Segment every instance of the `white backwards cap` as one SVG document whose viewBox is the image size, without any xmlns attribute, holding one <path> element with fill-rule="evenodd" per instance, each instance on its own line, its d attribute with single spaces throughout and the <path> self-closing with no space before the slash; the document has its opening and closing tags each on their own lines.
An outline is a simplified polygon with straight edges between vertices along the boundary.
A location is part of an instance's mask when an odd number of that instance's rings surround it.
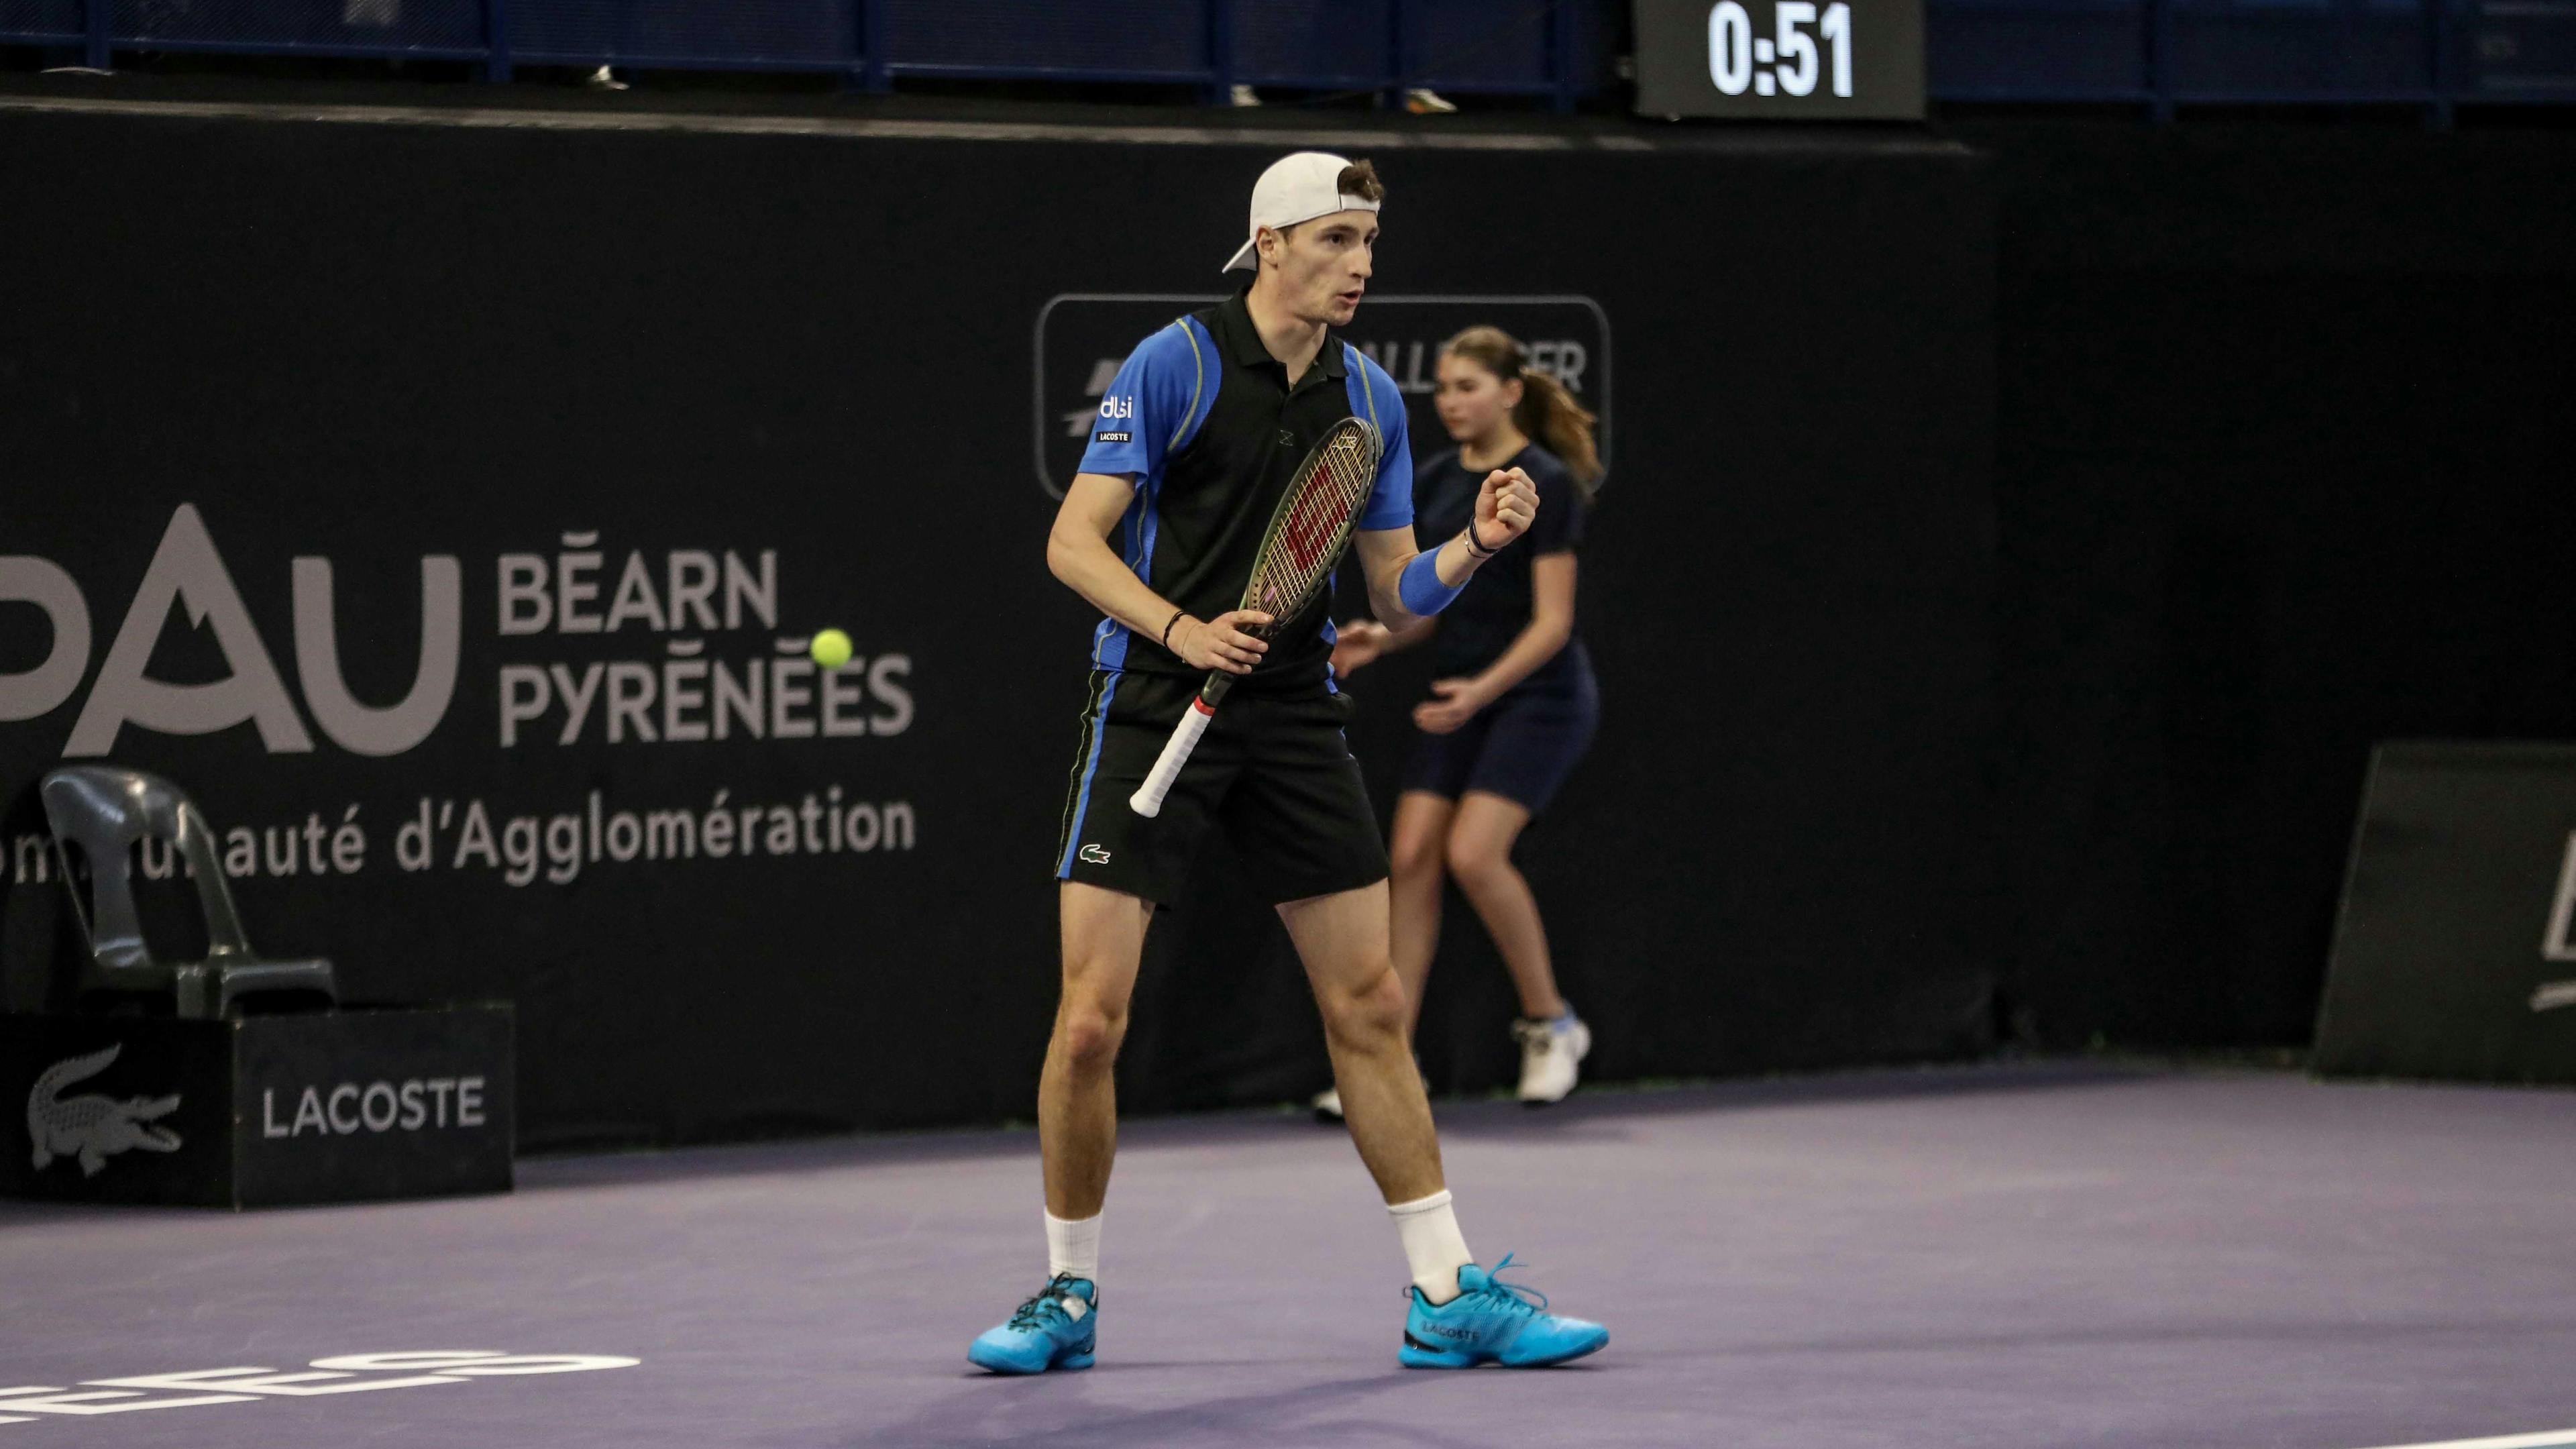
<svg viewBox="0 0 2576 1449">
<path fill-rule="evenodd" d="M 1380 202 L 1339 191 L 1339 175 L 1352 164 L 1345 156 L 1305 150 L 1281 158 L 1264 171 L 1252 191 L 1247 240 L 1220 271 L 1258 267 L 1256 243 L 1259 230 L 1265 226 L 1277 230 L 1345 210 L 1380 211 Z"/>
</svg>

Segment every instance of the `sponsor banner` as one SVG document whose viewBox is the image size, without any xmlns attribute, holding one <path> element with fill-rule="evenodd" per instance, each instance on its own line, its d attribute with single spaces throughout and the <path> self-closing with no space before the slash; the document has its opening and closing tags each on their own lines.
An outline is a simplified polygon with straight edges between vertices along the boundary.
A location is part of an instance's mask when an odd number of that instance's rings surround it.
<svg viewBox="0 0 2576 1449">
<path fill-rule="evenodd" d="M 2576 1083 L 2576 745 L 2409 742 L 2382 745 L 2375 751 L 2358 823 L 2318 1028 L 2315 1064 L 2320 1073 L 2505 1081 Z"/>
<path fill-rule="evenodd" d="M 67 720 L 60 759 L 103 759 L 144 735 L 203 737 L 249 725 L 265 755 L 309 755 L 323 749 L 371 760 L 407 755 L 446 729 L 520 756 L 581 747 L 880 738 L 903 735 L 916 719 L 910 652 L 883 647 L 827 671 L 808 658 L 806 636 L 780 632 L 781 549 L 603 547 L 598 529 L 569 530 L 528 550 L 502 548 L 471 560 L 477 638 L 468 650 L 467 560 L 448 552 L 418 558 L 418 613 L 407 619 L 368 617 L 344 630 L 330 555 L 297 553 L 290 565 L 291 626 L 280 639 L 262 630 L 199 505 L 185 500 L 175 506 L 109 636 L 75 567 L 39 553 L 0 557 L 0 604 L 20 605 L 24 638 L 45 641 L 28 666 L 0 673 L 0 722 Z M 324 857 L 320 820 L 307 823 L 309 866 L 291 850 L 248 851 L 232 875 L 254 874 L 263 858 L 275 874 L 350 872 L 364 864 L 364 835 Z M 395 629 L 418 639 L 414 654 L 366 661 L 373 675 L 394 668 L 410 682 L 391 703 L 361 703 L 349 684 L 352 650 L 375 651 Z M 184 682 L 155 664 L 175 610 L 198 634 L 174 642 Z M 291 658 L 299 688 L 290 688 L 279 660 Z M 94 664 L 93 639 L 113 637 Z"/>
<path fill-rule="evenodd" d="M 512 1017 L 507 1007 L 469 1007 L 429 1011 L 357 1011 L 318 1016 L 255 1016 L 238 1023 L 233 1074 L 236 1197 L 247 1206 L 509 1190 L 517 1093 Z"/>
<path fill-rule="evenodd" d="M 1025 1118 L 1056 996 L 1055 856 L 1096 613 L 1047 570 L 1046 527 L 1117 359 L 1211 288 L 1265 155 L 1255 146 L 553 132 L 3 115 L 0 138 L 23 191 L 59 200 L 0 230 L 0 260 L 42 278 L 0 320 L 0 1006 L 53 1009 L 78 942 L 34 790 L 66 760 L 161 773 L 203 806 L 253 944 L 276 958 L 329 957 L 351 1002 L 508 1001 L 516 1008 L 519 1134 L 537 1148 Z M 1427 406 L 1438 341 L 1474 322 L 1506 326 L 1603 421 L 1614 477 L 1584 546 L 1582 620 L 1606 699 L 1601 743 L 1523 851 L 1609 1076 L 1701 1074 L 1951 1052 L 1993 966 L 1978 929 L 1990 553 L 1991 182 L 1964 151 L 1876 140 L 1852 153 L 1383 148 L 1393 194 L 1378 283 L 1348 334 L 1407 389 L 1419 452 L 1444 446 Z M 1302 974 L 1217 841 L 1188 897 L 1158 917 L 1121 1085 L 1132 1110 L 1285 1100 L 1327 1074 Z M 1516 1070 L 1499 966 L 1471 957 L 1430 1000 L 1424 1050 L 1445 1085 L 1478 1090 Z M 1411 734 L 1420 651 L 1355 677 L 1351 742 L 1384 798 Z M 409 1113 L 459 1105 L 413 1069 L 309 1076 L 325 1123 Z M 135 862 L 155 950 L 189 952 L 187 883 L 157 846 Z M 1039 244 L 990 222 L 997 195 L 1026 215 L 1075 218 Z M 846 630 L 856 657 L 827 673 L 806 652 L 822 628 Z M 151 1098 L 130 1050 L 94 1090 Z M 1777 890 L 1782 860 L 1813 888 Z"/>
<path fill-rule="evenodd" d="M 0 1016 L 0 1099 L 24 1109 L 0 1126 L 0 1194 L 48 1199 L 252 1207 L 506 1191 L 511 1185 L 517 1091 L 510 1011 L 502 1006 L 427 1010 L 353 1010 L 215 1020 Z"/>
<path fill-rule="evenodd" d="M 1469 325 L 1499 326 L 1528 348 L 1530 369 L 1556 377 L 1596 418 L 1596 439 L 1605 470 L 1613 463 L 1616 428 L 1611 402 L 1612 347 L 1609 316 L 1593 298 L 1570 295 L 1400 295 L 1368 296 L 1343 338 L 1386 370 L 1406 397 L 1412 450 L 1417 462 L 1451 446 L 1432 406 L 1440 344 Z M 1035 327 L 1034 459 L 1038 486 L 1051 498 L 1060 498 L 1095 431 L 1105 438 L 1120 422 L 1106 393 L 1121 364 L 1139 341 L 1176 318 L 1222 299 L 1185 294 L 1064 293 L 1049 299 L 1038 311 Z"/>
<path fill-rule="evenodd" d="M 476 996 L 527 1003 L 545 1041 L 659 1032 L 658 1021 L 630 1014 L 603 1029 L 598 1005 L 535 985 L 566 959 L 651 961 L 647 1001 L 683 980 L 717 994 L 729 935 L 694 903 L 729 901 L 745 920 L 799 909 L 880 914 L 914 893 L 940 810 L 920 764 L 925 714 L 918 627 L 874 602 L 823 540 L 780 526 L 667 509 L 622 533 L 584 523 L 614 509 L 537 504 L 507 515 L 414 509 L 394 531 L 344 509 L 281 506 L 225 487 L 197 496 L 127 499 L 88 527 L 35 512 L 0 552 L 0 1002 L 20 1011 L 67 1008 L 68 959 L 81 948 L 35 786 L 55 764 L 104 762 L 166 774 L 201 805 L 252 939 L 280 957 L 331 956 L 346 999 L 391 1003 Z M 654 1051 L 637 1044 L 602 1076 L 551 1050 L 552 1116 L 631 1136 L 666 1111 Z M 154 950 L 185 955 L 195 935 L 185 865 L 165 842 L 144 841 L 130 863 Z M 826 670 L 808 654 L 809 633 L 828 623 L 852 634 L 854 657 Z M 254 1165 L 244 1191 L 270 1192 Z"/>
</svg>

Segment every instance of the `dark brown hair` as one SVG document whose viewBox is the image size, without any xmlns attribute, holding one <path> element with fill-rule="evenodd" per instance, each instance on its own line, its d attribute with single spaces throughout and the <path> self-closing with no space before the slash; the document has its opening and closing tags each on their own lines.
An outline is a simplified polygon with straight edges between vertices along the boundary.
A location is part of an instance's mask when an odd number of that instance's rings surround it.
<svg viewBox="0 0 2576 1449">
<path fill-rule="evenodd" d="M 1441 354 L 1463 357 L 1505 382 L 1520 381 L 1524 392 L 1512 418 L 1522 433 L 1540 443 L 1564 462 L 1586 504 L 1593 502 L 1603 471 L 1594 436 L 1595 414 L 1580 405 L 1562 383 L 1549 374 L 1528 370 L 1526 348 L 1517 340 L 1496 326 L 1482 325 L 1465 328 L 1442 345 Z"/>
<path fill-rule="evenodd" d="M 1362 159 L 1345 167 L 1336 180 L 1339 196 L 1354 197 L 1382 204 L 1386 189 L 1368 160 Z M 1293 235 L 1299 228 L 1311 223 L 1299 222 L 1275 230 L 1284 239 Z"/>
</svg>

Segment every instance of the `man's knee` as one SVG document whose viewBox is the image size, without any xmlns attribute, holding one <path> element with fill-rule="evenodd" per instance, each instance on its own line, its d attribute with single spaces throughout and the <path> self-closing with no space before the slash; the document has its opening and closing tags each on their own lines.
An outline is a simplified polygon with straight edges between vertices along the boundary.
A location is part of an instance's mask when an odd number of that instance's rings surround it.
<svg viewBox="0 0 2576 1449">
<path fill-rule="evenodd" d="M 1402 1036 L 1406 1024 L 1405 989 L 1390 963 L 1384 964 L 1360 985 L 1330 988 L 1319 993 L 1319 1004 L 1328 1034 L 1339 1041 L 1356 1042 L 1383 1036 Z"/>
<path fill-rule="evenodd" d="M 1077 1072 L 1088 1074 L 1106 1072 L 1113 1066 L 1126 1028 L 1126 1010 L 1123 1002 L 1109 1002 L 1091 996 L 1069 993 L 1059 1007 L 1055 1028 L 1056 1047 L 1065 1064 Z"/>
<path fill-rule="evenodd" d="M 1128 1007 L 1144 933 L 1154 907 L 1134 897 L 1069 881 L 1060 892 L 1063 939 L 1063 978 L 1050 1055 L 1077 1073 L 1106 1073 L 1114 1063 L 1126 1026 Z"/>
</svg>

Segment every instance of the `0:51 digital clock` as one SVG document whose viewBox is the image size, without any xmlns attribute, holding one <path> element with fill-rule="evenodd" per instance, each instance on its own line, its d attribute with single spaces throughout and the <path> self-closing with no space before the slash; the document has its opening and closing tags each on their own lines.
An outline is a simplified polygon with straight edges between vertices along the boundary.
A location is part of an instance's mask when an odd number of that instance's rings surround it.
<svg viewBox="0 0 2576 1449">
<path fill-rule="evenodd" d="M 1709 69 L 1712 82 L 1723 95 L 1739 96 L 1749 88 L 1762 97 L 1780 93 L 1800 97 L 1815 93 L 1823 72 L 1829 72 L 1830 94 L 1839 97 L 1853 96 L 1850 5 L 1838 0 L 1822 10 L 1808 0 L 1777 0 L 1774 37 L 1755 37 L 1750 14 L 1738 0 L 1720 0 L 1709 12 Z M 1831 59 L 1819 58 L 1819 38 Z"/>
<path fill-rule="evenodd" d="M 1636 109 L 1640 115 L 1784 121 L 1827 120 L 1920 120 L 1924 113 L 1923 0 L 1632 0 L 1636 35 Z"/>
</svg>

